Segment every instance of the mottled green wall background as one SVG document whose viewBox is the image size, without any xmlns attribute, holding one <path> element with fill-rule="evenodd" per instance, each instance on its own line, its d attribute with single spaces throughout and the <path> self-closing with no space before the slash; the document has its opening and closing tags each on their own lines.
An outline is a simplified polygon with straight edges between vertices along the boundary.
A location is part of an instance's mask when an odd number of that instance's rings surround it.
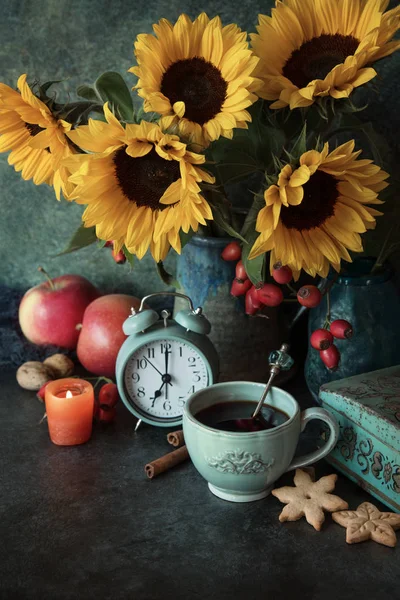
<svg viewBox="0 0 400 600">
<path fill-rule="evenodd" d="M 249 31 L 254 31 L 258 13 L 267 13 L 273 4 L 272 0 L 232 0 L 228 2 L 168 1 L 86 0 L 0 0 L 0 80 L 13 87 L 21 73 L 27 73 L 29 80 L 67 79 L 62 88 L 73 92 L 78 84 L 90 84 L 105 70 L 119 71 L 130 85 L 135 80 L 126 70 L 134 64 L 133 42 L 137 34 L 151 31 L 151 25 L 162 17 L 175 20 L 181 12 L 187 12 L 192 18 L 204 10 L 211 16 L 219 14 L 225 24 L 233 21 Z M 30 182 L 24 182 L 7 163 L 7 156 L 3 154 L 0 158 L 0 283 L 24 290 L 40 280 L 36 267 L 41 263 L 54 275 L 66 272 L 75 272 L 86 276 L 106 291 L 122 290 L 140 295 L 162 288 L 151 259 L 146 257 L 130 274 L 128 266 L 116 266 L 107 250 L 99 251 L 93 246 L 80 252 L 59 258 L 53 256 L 63 249 L 73 231 L 79 226 L 82 207 L 62 201 L 58 204 L 51 189 L 46 186 L 37 187 Z M 392 143 L 392 158 L 398 156 L 400 124 L 398 105 L 400 55 L 389 60 L 380 69 L 383 79 L 368 111 L 379 129 Z M 174 256 L 168 259 L 169 268 L 174 269 Z"/>
</svg>

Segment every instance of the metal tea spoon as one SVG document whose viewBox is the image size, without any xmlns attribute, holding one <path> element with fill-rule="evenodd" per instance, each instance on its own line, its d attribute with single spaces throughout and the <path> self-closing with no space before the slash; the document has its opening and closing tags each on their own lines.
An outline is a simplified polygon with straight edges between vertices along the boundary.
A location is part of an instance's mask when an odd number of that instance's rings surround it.
<svg viewBox="0 0 400 600">
<path fill-rule="evenodd" d="M 255 410 L 252 415 L 251 419 L 258 420 L 260 424 L 267 428 L 271 427 L 271 422 L 265 418 L 261 411 L 265 400 L 272 385 L 274 379 L 279 374 L 281 370 L 286 371 L 290 369 L 294 363 L 294 361 L 288 353 L 289 349 L 289 344 L 284 343 L 279 350 L 271 352 L 269 356 L 270 376 Z M 270 418 L 273 416 L 273 411 L 271 411 Z"/>
<path fill-rule="evenodd" d="M 251 417 L 247 418 L 234 419 L 228 420 L 223 422 L 223 429 L 230 431 L 241 431 L 248 432 L 269 429 L 274 426 L 271 420 L 277 413 L 271 408 L 267 417 L 261 412 L 266 398 L 273 381 L 282 369 L 285 371 L 290 369 L 294 362 L 288 353 L 289 345 L 285 343 L 281 346 L 280 350 L 272 351 L 269 356 L 270 376 L 259 401 Z M 269 407 L 264 407 L 266 413 Z"/>
</svg>

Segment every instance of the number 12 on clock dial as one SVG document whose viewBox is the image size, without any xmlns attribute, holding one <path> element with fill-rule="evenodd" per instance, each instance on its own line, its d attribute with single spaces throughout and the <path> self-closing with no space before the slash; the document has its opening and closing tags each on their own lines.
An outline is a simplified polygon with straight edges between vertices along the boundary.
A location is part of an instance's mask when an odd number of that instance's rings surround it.
<svg viewBox="0 0 400 600">
<path fill-rule="evenodd" d="M 177 417 L 182 415 L 185 402 L 191 395 L 209 384 L 208 370 L 204 359 L 194 346 L 184 341 L 171 339 L 160 339 L 156 341 L 147 343 L 139 347 L 131 356 L 126 365 L 124 379 L 125 388 L 127 393 L 141 410 L 154 417 Z"/>
</svg>

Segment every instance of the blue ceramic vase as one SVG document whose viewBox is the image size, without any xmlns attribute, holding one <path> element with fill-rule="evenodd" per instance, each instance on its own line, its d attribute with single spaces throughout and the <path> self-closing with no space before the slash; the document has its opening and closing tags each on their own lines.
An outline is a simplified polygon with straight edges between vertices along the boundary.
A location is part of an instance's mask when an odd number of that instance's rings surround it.
<svg viewBox="0 0 400 600">
<path fill-rule="evenodd" d="M 305 367 L 305 376 L 308 387 L 315 401 L 320 404 L 318 396 L 320 386 L 328 382 L 400 364 L 400 296 L 393 280 L 393 272 L 389 265 L 384 267 L 377 273 L 370 275 L 374 259 L 363 256 L 345 267 L 331 288 L 330 292 L 331 304 L 331 320 L 346 319 L 353 325 L 354 333 L 350 340 L 334 340 L 341 354 L 341 360 L 338 370 L 334 372 L 329 371 L 322 362 L 317 351 L 309 346 Z M 320 305 L 310 311 L 308 327 L 309 337 L 314 330 L 323 326 L 327 309 L 326 295 Z M 328 279 L 334 278 L 335 274 L 330 273 Z"/>
<path fill-rule="evenodd" d="M 230 295 L 230 288 L 235 275 L 235 262 L 227 262 L 221 259 L 221 252 L 233 238 L 218 238 L 193 236 L 190 242 L 186 244 L 177 260 L 177 279 L 181 287 L 176 290 L 189 296 L 196 307 L 200 306 L 211 323 L 212 328 L 209 336 L 214 344 L 219 355 L 220 363 L 219 381 L 243 380 L 247 381 L 266 382 L 269 376 L 268 356 L 271 351 L 279 348 L 288 338 L 288 332 L 277 308 L 264 309 L 261 317 L 245 315 L 244 297 L 236 298 Z M 174 313 L 184 308 L 181 298 L 175 299 Z M 284 377 L 288 376 L 285 372 Z"/>
</svg>

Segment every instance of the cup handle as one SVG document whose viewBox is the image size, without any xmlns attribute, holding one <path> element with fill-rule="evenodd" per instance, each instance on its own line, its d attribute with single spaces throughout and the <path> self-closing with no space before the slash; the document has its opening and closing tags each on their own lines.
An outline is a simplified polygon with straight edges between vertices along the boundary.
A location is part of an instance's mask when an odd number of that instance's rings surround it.
<svg viewBox="0 0 400 600">
<path fill-rule="evenodd" d="M 306 425 L 310 420 L 317 419 L 321 420 L 329 426 L 330 432 L 329 440 L 325 443 L 323 447 L 316 450 L 308 454 L 296 457 L 288 467 L 287 471 L 312 464 L 325 456 L 334 448 L 337 442 L 339 434 L 339 426 L 335 418 L 326 410 L 322 408 L 312 407 L 314 408 L 309 408 L 302 412 L 300 424 L 302 433 Z"/>
</svg>

